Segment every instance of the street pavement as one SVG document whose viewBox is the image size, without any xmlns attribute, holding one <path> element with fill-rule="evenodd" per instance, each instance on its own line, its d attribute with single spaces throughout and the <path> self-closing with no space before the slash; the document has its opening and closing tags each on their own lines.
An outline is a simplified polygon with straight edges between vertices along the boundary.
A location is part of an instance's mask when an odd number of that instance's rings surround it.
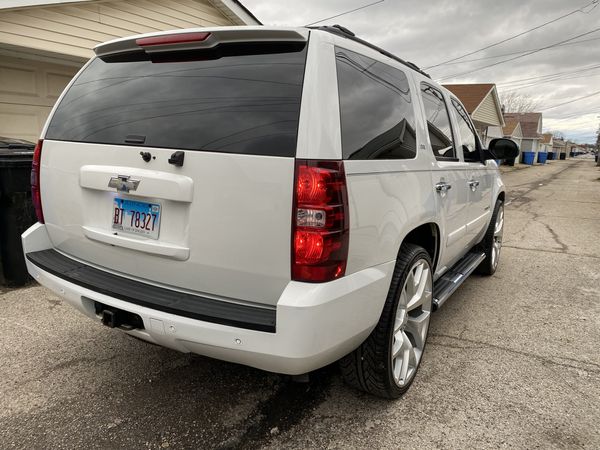
<svg viewBox="0 0 600 450">
<path fill-rule="evenodd" d="M 182 354 L 141 342 L 86 319 L 42 286 L 0 291 L 0 448 L 393 448 L 600 448 L 600 180 L 600 171 L 592 160 L 578 158 L 531 167 L 502 170 L 508 189 L 504 246 L 498 271 L 491 277 L 472 276 L 432 318 L 429 341 L 419 373 L 409 392 L 398 401 L 379 400 L 345 386 L 334 364 L 316 373 L 309 384 L 294 383 L 288 378 L 198 356 Z"/>
</svg>

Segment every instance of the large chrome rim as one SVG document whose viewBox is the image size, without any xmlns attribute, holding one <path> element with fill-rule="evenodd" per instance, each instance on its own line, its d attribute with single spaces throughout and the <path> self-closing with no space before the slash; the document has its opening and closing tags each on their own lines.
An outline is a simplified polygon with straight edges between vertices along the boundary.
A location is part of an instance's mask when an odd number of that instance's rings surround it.
<svg viewBox="0 0 600 450">
<path fill-rule="evenodd" d="M 411 268 L 401 291 L 395 318 L 391 357 L 393 376 L 396 384 L 401 388 L 407 385 L 413 378 L 423 353 L 431 314 L 432 294 L 432 277 L 430 265 L 425 259 L 419 259 Z"/>
<path fill-rule="evenodd" d="M 497 213 L 493 239 L 492 246 L 492 252 L 491 256 L 494 269 L 497 267 L 500 255 L 502 244 L 503 233 L 504 219 L 504 208 L 501 204 Z"/>
</svg>

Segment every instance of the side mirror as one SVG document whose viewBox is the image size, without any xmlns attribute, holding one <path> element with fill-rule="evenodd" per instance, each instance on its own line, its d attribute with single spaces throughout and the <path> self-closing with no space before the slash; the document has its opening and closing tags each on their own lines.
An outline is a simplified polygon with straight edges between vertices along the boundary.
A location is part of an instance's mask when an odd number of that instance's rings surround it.
<svg viewBox="0 0 600 450">
<path fill-rule="evenodd" d="M 519 154 L 519 148 L 517 144 L 513 141 L 509 139 L 501 138 L 494 139 L 489 143 L 488 150 L 484 154 L 486 159 L 511 159 L 516 158 Z"/>
</svg>

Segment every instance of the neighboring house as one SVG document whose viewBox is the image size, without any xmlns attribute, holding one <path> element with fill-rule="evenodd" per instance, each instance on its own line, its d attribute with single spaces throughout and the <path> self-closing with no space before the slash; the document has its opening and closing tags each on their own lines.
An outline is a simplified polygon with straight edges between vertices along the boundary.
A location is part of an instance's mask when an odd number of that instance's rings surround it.
<svg viewBox="0 0 600 450">
<path fill-rule="evenodd" d="M 577 145 L 578 144 L 568 141 L 567 140 L 565 147 L 565 157 L 568 158 L 574 155 L 571 154 L 576 151 Z"/>
<path fill-rule="evenodd" d="M 521 150 L 522 138 L 523 137 L 520 123 L 516 120 L 512 119 L 507 119 L 505 125 L 502 129 L 502 133 L 501 137 L 507 138 L 513 140 L 519 147 Z"/>
<path fill-rule="evenodd" d="M 540 142 L 540 151 L 550 153 L 548 152 L 553 152 L 553 134 L 551 133 L 542 133 L 542 138 Z"/>
<path fill-rule="evenodd" d="M 452 84 L 444 85 L 444 87 L 451 91 L 463 104 L 474 123 L 483 145 L 487 146 L 492 139 L 502 137 L 501 130 L 505 123 L 503 118 L 501 106 L 495 84 Z"/>
<path fill-rule="evenodd" d="M 537 160 L 537 152 L 539 151 L 540 143 L 542 136 L 542 113 L 533 112 L 531 113 L 504 113 L 504 120 L 516 120 L 520 123 L 522 134 L 522 143 L 520 148 L 522 157 L 523 152 L 531 152 L 535 153 L 534 157 L 534 161 Z"/>
<path fill-rule="evenodd" d="M 237 0 L 183 0 L 156 2 L 141 0 L 45 0 L 1 0 L 0 5 L 0 136 L 19 138 L 31 141 L 37 140 L 51 108 L 66 85 L 88 59 L 93 56 L 93 47 L 101 42 L 130 35 L 163 30 L 204 26 L 260 25 L 259 21 Z"/>
<path fill-rule="evenodd" d="M 563 139 L 553 138 L 553 150 L 555 154 L 556 154 L 555 159 L 561 159 L 561 158 L 561 154 L 565 155 L 562 158 L 563 159 L 567 158 L 566 157 L 566 143 Z"/>
</svg>

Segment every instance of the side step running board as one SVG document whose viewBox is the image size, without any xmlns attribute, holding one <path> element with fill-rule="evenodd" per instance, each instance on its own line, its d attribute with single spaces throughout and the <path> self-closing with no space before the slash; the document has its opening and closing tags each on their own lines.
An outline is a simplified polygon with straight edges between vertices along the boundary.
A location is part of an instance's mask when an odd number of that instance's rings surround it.
<svg viewBox="0 0 600 450">
<path fill-rule="evenodd" d="M 433 310 L 437 310 L 468 277 L 478 266 L 485 258 L 485 253 L 481 252 L 469 252 L 440 278 L 434 283 L 433 304 Z"/>
</svg>

